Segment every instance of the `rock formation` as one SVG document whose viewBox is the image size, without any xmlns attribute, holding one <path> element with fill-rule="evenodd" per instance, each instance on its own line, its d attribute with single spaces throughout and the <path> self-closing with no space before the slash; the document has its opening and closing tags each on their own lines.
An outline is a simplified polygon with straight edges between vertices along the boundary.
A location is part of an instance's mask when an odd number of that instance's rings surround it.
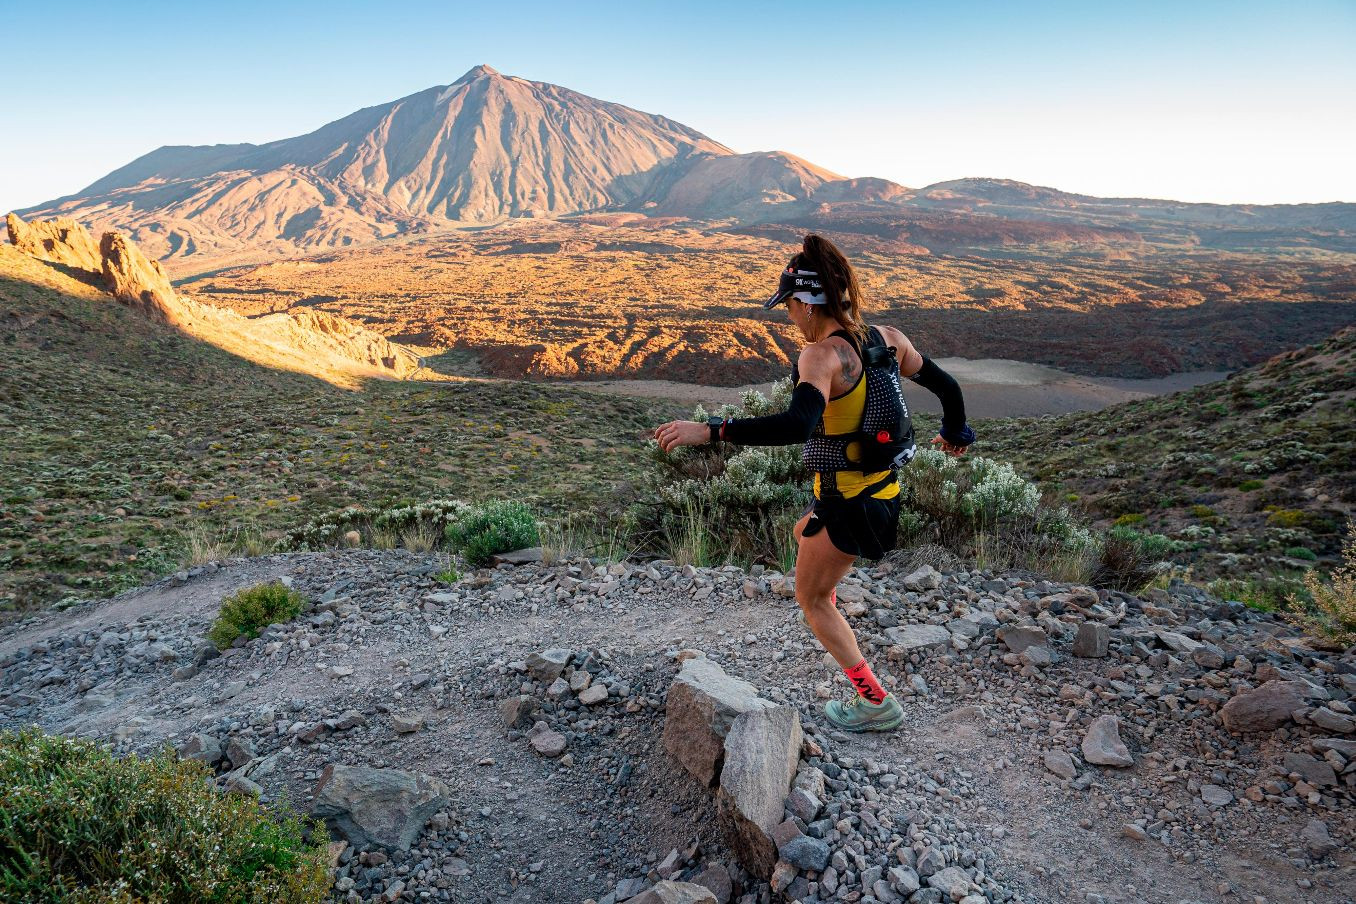
<svg viewBox="0 0 1356 904">
<path fill-rule="evenodd" d="M 26 223 L 12 212 L 5 217 L 9 240 L 18 250 L 38 259 L 71 266 L 93 273 L 99 273 L 101 269 L 100 251 L 85 228 L 72 218 L 60 217 L 52 220 Z"/>
<path fill-rule="evenodd" d="M 100 242 L 101 270 L 106 286 L 116 299 L 139 310 L 149 317 L 168 324 L 185 325 L 192 320 L 191 307 L 180 302 L 160 262 L 148 260 L 133 243 L 118 232 L 105 232 Z M 83 235 L 83 228 L 77 227 Z"/>
<path fill-rule="evenodd" d="M 181 329 L 202 340 L 262 364 L 328 376 L 338 373 L 402 378 L 416 371 L 420 364 L 417 354 L 345 318 L 309 307 L 250 319 L 176 293 L 161 262 L 148 259 L 131 239 L 118 232 L 105 232 L 97 246 L 83 225 L 70 220 L 25 222 L 11 212 L 6 220 L 12 243 L 20 250 L 39 259 L 75 267 L 90 274 L 119 301 L 159 323 Z"/>
</svg>

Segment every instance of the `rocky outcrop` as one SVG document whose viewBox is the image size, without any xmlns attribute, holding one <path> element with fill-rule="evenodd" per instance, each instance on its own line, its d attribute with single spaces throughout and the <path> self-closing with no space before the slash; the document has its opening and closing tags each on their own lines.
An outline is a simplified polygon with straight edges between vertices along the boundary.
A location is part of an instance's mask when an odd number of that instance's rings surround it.
<svg viewBox="0 0 1356 904">
<path fill-rule="evenodd" d="M 159 262 L 147 259 L 133 243 L 119 232 L 105 232 L 100 242 L 101 269 L 107 289 L 120 301 L 163 323 L 184 326 L 193 320 L 193 305 L 182 304 L 172 286 L 168 276 Z"/>
<path fill-rule="evenodd" d="M 407 851 L 430 817 L 447 803 L 448 787 L 441 781 L 432 777 L 400 770 L 332 764 L 321 773 L 312 814 L 323 819 L 337 832 L 357 848 L 375 844 Z"/>
<path fill-rule="evenodd" d="M 756 876 L 770 877 L 778 857 L 774 831 L 782 821 L 785 801 L 796 773 L 803 739 L 799 713 L 792 705 L 777 705 L 758 696 L 755 688 L 747 682 L 728 675 L 712 661 L 699 657 L 687 660 L 669 690 L 663 739 L 667 751 L 702 784 L 716 789 L 727 839 L 745 867 Z"/>
<path fill-rule="evenodd" d="M 101 273 L 101 259 L 99 249 L 86 229 L 74 219 L 61 217 L 50 220 L 26 223 L 11 211 L 6 218 L 9 241 L 20 251 L 38 259 L 73 267 L 95 274 Z"/>
<path fill-rule="evenodd" d="M 258 363 L 327 376 L 338 373 L 404 378 L 417 371 L 421 359 L 412 351 L 343 317 L 308 307 L 250 319 L 177 293 L 160 261 L 148 259 L 131 239 L 119 232 L 105 232 L 97 246 L 83 225 L 68 219 L 25 223 L 12 213 L 6 218 L 11 241 L 17 248 L 39 259 L 79 268 L 95 276 L 117 300 L 157 322 L 178 328 L 200 339 Z"/>
<path fill-rule="evenodd" d="M 781 705 L 747 711 L 735 719 L 725 740 L 725 756 L 718 795 L 723 815 L 727 822 L 727 838 L 742 862 L 755 876 L 771 876 L 778 852 L 772 833 L 782 821 L 785 800 L 796 772 L 803 738 L 799 714 L 794 706 Z"/>
<path fill-rule="evenodd" d="M 318 356 L 337 356 L 398 378 L 407 377 L 419 367 L 419 357 L 409 349 L 395 344 L 378 334 L 342 317 L 312 308 L 257 317 L 252 322 L 256 329 L 271 329 L 280 340 L 299 350 L 312 352 Z"/>
</svg>

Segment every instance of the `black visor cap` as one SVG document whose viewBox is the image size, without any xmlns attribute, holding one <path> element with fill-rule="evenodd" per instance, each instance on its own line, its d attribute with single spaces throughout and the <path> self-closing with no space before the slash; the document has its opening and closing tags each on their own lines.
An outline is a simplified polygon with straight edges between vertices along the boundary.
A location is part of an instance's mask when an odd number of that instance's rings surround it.
<svg viewBox="0 0 1356 904">
<path fill-rule="evenodd" d="M 792 295 L 798 292 L 808 292 L 813 295 L 823 294 L 823 287 L 816 272 L 798 270 L 793 265 L 784 270 L 780 278 L 777 292 L 763 305 L 764 309 L 770 309 L 784 301 Z"/>
</svg>

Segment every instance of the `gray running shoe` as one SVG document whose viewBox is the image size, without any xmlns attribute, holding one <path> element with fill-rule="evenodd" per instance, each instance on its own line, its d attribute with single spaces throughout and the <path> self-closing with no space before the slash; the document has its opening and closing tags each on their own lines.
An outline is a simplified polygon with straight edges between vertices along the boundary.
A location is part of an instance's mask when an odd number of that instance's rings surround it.
<svg viewBox="0 0 1356 904">
<path fill-rule="evenodd" d="M 829 701 L 825 706 L 825 715 L 831 725 L 840 730 L 852 732 L 879 731 L 888 731 L 896 729 L 902 723 L 904 716 L 903 708 L 892 693 L 888 693 L 881 704 L 872 704 L 859 694 L 846 703 L 838 701 Z"/>
</svg>

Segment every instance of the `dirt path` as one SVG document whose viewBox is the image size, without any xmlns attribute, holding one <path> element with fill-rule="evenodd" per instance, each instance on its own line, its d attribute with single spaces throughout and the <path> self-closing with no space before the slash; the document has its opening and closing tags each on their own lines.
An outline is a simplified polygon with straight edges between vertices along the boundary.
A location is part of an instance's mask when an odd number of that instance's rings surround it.
<svg viewBox="0 0 1356 904">
<path fill-rule="evenodd" d="M 1349 848 L 1332 860 L 1295 866 L 1291 840 L 1315 814 L 1347 846 L 1356 832 L 1351 810 L 1277 806 L 1211 814 L 1197 827 L 1186 804 L 1174 802 L 1193 831 L 1165 842 L 1124 838 L 1123 828 L 1146 797 L 1171 797 L 1161 777 L 1175 758 L 1197 756 L 1199 738 L 1216 738 L 1219 727 L 1196 722 L 1165 724 L 1131 770 L 1092 769 L 1085 787 L 1058 779 L 1042 766 L 1041 752 L 1078 733 L 1056 691 L 1067 682 L 1088 683 L 1109 661 L 1070 660 L 1032 678 L 1000 663 L 1001 647 L 904 660 L 889 657 L 873 624 L 855 617 L 866 648 L 904 700 L 907 729 L 887 736 L 841 736 L 819 725 L 822 696 L 847 687 L 798 619 L 794 601 L 775 592 L 776 576 L 629 565 L 613 576 L 582 562 L 477 572 L 450 589 L 432 580 L 443 562 L 425 554 L 356 550 L 236 561 L 179 585 L 170 580 L 85 610 L 48 616 L 19 625 L 0 644 L 5 690 L 0 696 L 0 727 L 36 722 L 51 731 L 122 740 L 120 749 L 150 752 L 195 732 L 248 739 L 275 766 L 264 792 L 305 807 L 325 764 L 346 763 L 405 769 L 440 777 L 456 790 L 447 830 L 428 829 L 412 851 L 380 866 L 349 868 L 368 893 L 397 879 L 445 901 L 578 901 L 603 899 L 625 880 L 646 877 L 670 851 L 696 848 L 688 871 L 718 865 L 738 880 L 741 874 L 719 834 L 712 798 L 671 762 L 660 741 L 664 696 L 676 670 L 675 651 L 695 647 L 775 700 L 797 704 L 812 735 L 853 778 L 844 800 L 927 828 L 955 861 L 992 878 L 1003 891 L 990 899 L 1038 902 L 1349 902 L 1353 867 Z M 520 668 L 530 654 L 549 647 L 570 648 L 612 692 L 605 703 L 589 709 L 568 695 L 547 716 L 568 738 L 567 759 L 544 759 L 500 718 L 499 702 L 521 692 L 548 697 Z M 284 576 L 320 605 L 297 623 L 188 671 L 221 597 L 237 588 Z M 856 571 L 847 582 L 871 605 L 903 612 L 916 604 L 891 575 Z M 952 607 L 981 596 L 979 575 L 949 582 L 928 598 Z M 422 713 L 423 728 L 398 734 L 391 717 Z M 326 729 L 350 712 L 362 715 L 354 727 Z"/>
</svg>

